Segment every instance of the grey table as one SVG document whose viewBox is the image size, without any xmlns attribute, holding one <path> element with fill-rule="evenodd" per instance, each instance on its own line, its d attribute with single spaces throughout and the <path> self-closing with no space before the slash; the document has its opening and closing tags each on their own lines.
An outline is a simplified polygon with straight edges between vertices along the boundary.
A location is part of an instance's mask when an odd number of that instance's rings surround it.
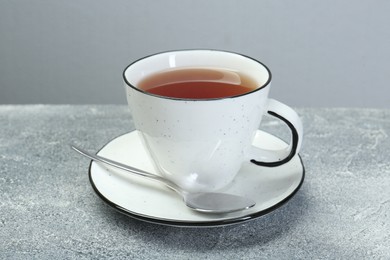
<svg viewBox="0 0 390 260">
<path fill-rule="evenodd" d="M 71 150 L 67 144 L 73 142 L 83 147 L 96 150 L 113 138 L 134 129 L 127 106 L 76 106 L 30 105 L 24 106 L 2 105 L 0 109 L 0 259 L 123 259 L 127 258 L 146 259 L 271 259 L 390 259 L 390 110 L 362 109 L 297 109 L 302 117 L 305 130 L 304 146 L 301 154 L 306 170 L 305 182 L 299 192 L 284 206 L 258 219 L 232 226 L 199 229 L 170 227 L 142 222 L 120 214 L 102 202 L 90 186 L 87 173 L 89 162 Z M 283 125 L 265 121 L 263 128 L 284 134 Z"/>
</svg>

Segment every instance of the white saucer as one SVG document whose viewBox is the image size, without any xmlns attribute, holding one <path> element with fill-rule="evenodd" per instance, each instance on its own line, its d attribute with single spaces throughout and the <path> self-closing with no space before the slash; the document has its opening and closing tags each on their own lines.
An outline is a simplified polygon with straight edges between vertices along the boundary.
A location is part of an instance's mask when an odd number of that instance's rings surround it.
<svg viewBox="0 0 390 260">
<path fill-rule="evenodd" d="M 243 195 L 255 200 L 256 204 L 253 208 L 243 211 L 219 215 L 199 213 L 189 209 L 175 192 L 159 183 L 139 177 L 123 171 L 100 165 L 94 162 L 90 163 L 89 175 L 92 186 L 101 199 L 114 208 L 123 213 L 137 219 L 164 225 L 192 227 L 205 227 L 220 226 L 238 223 L 259 217 L 274 210 L 288 201 L 298 191 L 304 180 L 304 167 L 301 159 L 298 154 L 287 164 L 277 167 L 265 167 L 257 166 L 249 162 L 245 163 L 232 184 L 224 189 L 223 192 Z M 155 172 L 143 146 L 137 132 L 133 131 L 118 137 L 109 142 L 99 151 L 99 155 L 151 172 Z M 279 149 L 287 145 L 283 141 L 274 136 L 262 131 L 258 131 L 255 140 L 255 145 L 269 149 Z"/>
</svg>

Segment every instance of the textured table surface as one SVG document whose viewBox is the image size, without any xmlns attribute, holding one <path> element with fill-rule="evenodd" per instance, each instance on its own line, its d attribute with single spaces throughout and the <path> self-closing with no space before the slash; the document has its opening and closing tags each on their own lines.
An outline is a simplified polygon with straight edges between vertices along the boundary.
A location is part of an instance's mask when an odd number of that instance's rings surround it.
<svg viewBox="0 0 390 260">
<path fill-rule="evenodd" d="M 302 117 L 305 131 L 303 148 L 301 154 L 306 170 L 306 178 L 301 190 L 287 204 L 267 215 L 245 223 L 226 227 L 197 229 L 161 226 L 135 220 L 119 213 L 102 202 L 90 186 L 87 173 L 89 162 L 71 150 L 67 144 L 74 143 L 86 148 L 97 150 L 114 137 L 134 129 L 127 106 L 78 106 L 28 105 L 24 106 L 0 105 L 0 259 L 242 259 L 390 259 L 390 110 L 362 109 L 296 109 Z M 277 122 L 265 120 L 262 129 L 283 135 L 286 129 Z"/>
</svg>

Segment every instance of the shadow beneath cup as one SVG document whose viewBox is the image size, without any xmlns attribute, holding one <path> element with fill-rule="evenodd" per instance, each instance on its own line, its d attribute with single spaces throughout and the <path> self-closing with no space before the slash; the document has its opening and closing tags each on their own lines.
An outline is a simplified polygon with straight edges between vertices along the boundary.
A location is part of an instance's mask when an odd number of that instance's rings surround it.
<svg viewBox="0 0 390 260">
<path fill-rule="evenodd" d="M 128 233 L 137 233 L 137 239 L 141 239 L 151 248 L 162 248 L 176 250 L 201 250 L 204 252 L 215 250 L 246 248 L 250 248 L 254 245 L 261 246 L 278 239 L 279 237 L 286 236 L 291 232 L 300 220 L 303 219 L 308 211 L 309 204 L 305 195 L 306 191 L 304 186 L 294 197 L 284 205 L 272 212 L 268 214 L 253 220 L 239 224 L 222 227 L 204 228 L 188 228 L 164 226 L 140 221 L 123 215 L 116 211 L 107 209 L 104 213 L 115 219 L 115 223 L 123 228 L 129 228 Z"/>
</svg>

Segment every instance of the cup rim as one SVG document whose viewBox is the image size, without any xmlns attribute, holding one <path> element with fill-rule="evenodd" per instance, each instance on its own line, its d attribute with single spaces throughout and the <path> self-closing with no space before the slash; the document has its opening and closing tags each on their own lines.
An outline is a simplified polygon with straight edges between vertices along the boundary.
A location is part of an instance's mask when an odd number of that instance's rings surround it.
<svg viewBox="0 0 390 260">
<path fill-rule="evenodd" d="M 237 98 L 251 94 L 261 90 L 269 86 L 272 78 L 272 74 L 269 68 L 263 63 L 258 60 L 246 55 L 236 52 L 229 51 L 216 49 L 178 49 L 174 50 L 163 51 L 151 54 L 138 59 L 127 65 L 123 71 L 122 76 L 126 86 L 131 88 L 141 93 L 151 96 L 155 97 L 169 100 L 184 101 L 194 101 L 198 102 L 207 101 L 211 101 L 231 99 Z M 132 84 L 128 81 L 126 75 L 126 71 L 134 64 L 140 61 L 157 55 L 164 54 L 179 52 L 191 52 L 194 51 L 210 51 L 238 55 L 244 58 L 249 59 L 258 63 L 264 67 L 269 75 L 267 81 L 263 84 L 255 89 L 254 90 L 237 95 L 217 98 L 207 98 L 203 99 L 187 98 L 181 98 L 165 96 L 154 94 L 138 88 Z"/>
</svg>

